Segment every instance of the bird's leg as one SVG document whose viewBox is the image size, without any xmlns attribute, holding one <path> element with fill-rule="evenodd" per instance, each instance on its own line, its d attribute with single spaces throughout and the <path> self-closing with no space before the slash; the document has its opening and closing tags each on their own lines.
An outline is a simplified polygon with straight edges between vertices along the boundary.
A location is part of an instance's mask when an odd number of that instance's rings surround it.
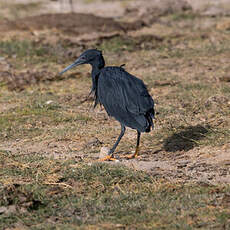
<svg viewBox="0 0 230 230">
<path fill-rule="evenodd" d="M 124 134 L 126 129 L 124 125 L 121 124 L 121 131 L 119 136 L 115 143 L 108 153 L 108 156 L 105 157 L 99 160 L 100 161 L 113 160 L 117 160 L 115 159 L 113 154 L 115 150 L 118 145 Z"/>
<path fill-rule="evenodd" d="M 136 158 L 138 156 L 139 150 L 140 138 L 141 134 L 138 130 L 137 133 L 137 140 L 136 149 L 134 154 L 131 154 L 127 156 L 125 156 L 125 158 L 130 159 Z"/>
<path fill-rule="evenodd" d="M 140 139 L 141 134 L 138 130 L 137 132 L 137 141 L 135 153 L 134 152 L 133 157 L 136 158 L 137 157 L 139 153 L 139 149 Z"/>
</svg>

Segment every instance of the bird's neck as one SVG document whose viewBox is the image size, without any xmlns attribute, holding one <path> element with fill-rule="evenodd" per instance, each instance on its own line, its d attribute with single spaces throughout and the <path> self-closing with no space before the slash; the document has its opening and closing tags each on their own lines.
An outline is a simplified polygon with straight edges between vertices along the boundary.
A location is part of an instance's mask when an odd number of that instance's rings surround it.
<svg viewBox="0 0 230 230">
<path fill-rule="evenodd" d="M 91 75 L 92 77 L 92 88 L 91 92 L 95 92 L 95 97 L 96 95 L 97 83 L 99 74 L 101 70 L 104 66 L 103 67 L 98 65 L 92 64 L 91 63 L 92 69 Z"/>
<path fill-rule="evenodd" d="M 93 78 L 98 75 L 101 69 L 102 68 L 97 67 L 99 66 L 93 66 L 92 64 L 92 76 Z"/>
<path fill-rule="evenodd" d="M 91 92 L 93 92 L 94 90 L 96 96 L 97 83 L 99 74 L 102 68 L 103 69 L 105 65 L 105 64 L 103 56 L 101 56 L 101 57 L 95 60 L 91 63 L 90 63 L 92 67 L 92 71 L 91 76 L 92 74 L 92 88 Z"/>
<path fill-rule="evenodd" d="M 96 91 L 97 86 L 97 82 L 98 78 L 101 68 L 97 67 L 99 66 L 93 66 L 92 64 L 92 74 L 91 72 L 92 80 L 92 91 Z"/>
<path fill-rule="evenodd" d="M 100 69 L 104 68 L 105 64 L 103 59 L 101 60 L 102 59 L 97 59 L 99 60 L 95 60 L 92 64 L 91 62 L 92 70 L 92 76 L 93 78 L 98 75 L 98 73 L 102 70 Z"/>
</svg>

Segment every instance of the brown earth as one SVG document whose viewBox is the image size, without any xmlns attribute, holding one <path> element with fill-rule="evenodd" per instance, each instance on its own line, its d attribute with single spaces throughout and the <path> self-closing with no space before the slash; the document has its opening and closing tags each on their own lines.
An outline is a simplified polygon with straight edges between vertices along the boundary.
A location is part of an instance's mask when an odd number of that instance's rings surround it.
<svg viewBox="0 0 230 230">
<path fill-rule="evenodd" d="M 0 31 L 3 32 L 19 30 L 23 30 L 28 31 L 38 30 L 53 29 L 57 31 L 60 31 L 68 35 L 72 35 L 76 36 L 84 34 L 99 33 L 110 33 L 115 31 L 124 32 L 128 30 L 136 30 L 142 27 L 144 23 L 140 20 L 132 23 L 121 23 L 117 22 L 112 18 L 104 18 L 90 14 L 71 13 L 73 14 L 46 14 L 37 16 L 33 16 L 20 19 L 15 21 L 3 20 L 0 24 Z"/>
</svg>

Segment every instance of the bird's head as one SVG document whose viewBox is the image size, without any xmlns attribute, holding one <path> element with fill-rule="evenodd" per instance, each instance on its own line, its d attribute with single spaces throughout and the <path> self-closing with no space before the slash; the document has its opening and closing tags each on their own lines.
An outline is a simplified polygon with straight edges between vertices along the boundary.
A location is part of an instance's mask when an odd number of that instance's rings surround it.
<svg viewBox="0 0 230 230">
<path fill-rule="evenodd" d="M 96 49 L 91 49 L 84 51 L 76 60 L 75 62 L 67 67 L 62 71 L 59 73 L 62 74 L 72 68 L 79 65 L 86 64 L 96 65 L 96 67 L 101 68 L 103 68 L 105 64 L 104 61 L 104 59 L 102 55 L 102 52 Z"/>
</svg>

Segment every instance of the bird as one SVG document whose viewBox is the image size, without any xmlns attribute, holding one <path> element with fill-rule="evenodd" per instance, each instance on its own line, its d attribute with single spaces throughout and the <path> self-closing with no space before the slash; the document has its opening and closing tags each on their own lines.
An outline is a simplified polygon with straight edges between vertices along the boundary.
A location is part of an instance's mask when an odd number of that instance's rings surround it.
<svg viewBox="0 0 230 230">
<path fill-rule="evenodd" d="M 144 82 L 140 79 L 127 72 L 122 66 L 105 66 L 104 58 L 101 51 L 97 49 L 88 49 L 81 54 L 74 62 L 59 73 L 61 75 L 72 68 L 84 64 L 90 64 L 92 68 L 91 76 L 92 78 L 92 87 L 90 93 L 94 95 L 94 108 L 99 104 L 102 104 L 108 115 L 113 117 L 120 123 L 121 127 L 120 134 L 112 147 L 108 152 L 107 156 L 99 160 L 102 161 L 118 160 L 114 155 L 114 152 L 120 141 L 124 135 L 127 127 L 137 130 L 137 139 L 135 153 L 126 156 L 127 159 L 132 159 L 138 157 L 141 133 L 144 132 L 150 132 L 154 127 L 154 122 L 153 122 L 155 113 L 154 106 L 154 100 L 150 95 Z"/>
</svg>

